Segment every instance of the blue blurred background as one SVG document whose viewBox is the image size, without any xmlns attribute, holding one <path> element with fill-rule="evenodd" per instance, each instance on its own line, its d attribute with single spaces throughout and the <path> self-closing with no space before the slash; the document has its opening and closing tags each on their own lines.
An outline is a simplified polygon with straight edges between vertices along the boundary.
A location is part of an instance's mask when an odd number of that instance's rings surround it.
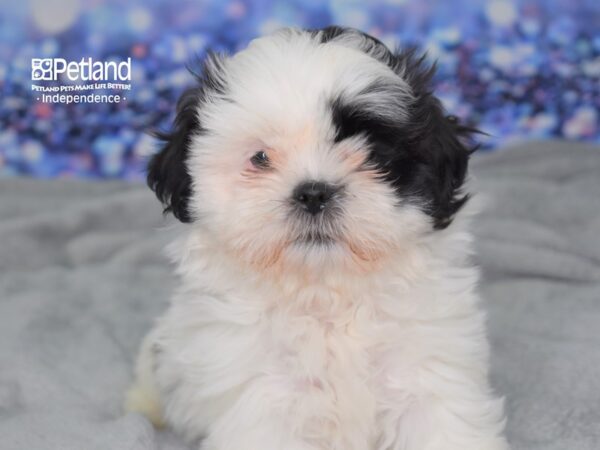
<svg viewBox="0 0 600 450">
<path fill-rule="evenodd" d="M 168 129 L 177 97 L 193 79 L 184 66 L 210 49 L 231 52 L 244 47 L 250 39 L 283 26 L 322 27 L 331 24 L 354 26 L 378 37 L 390 45 L 417 44 L 440 64 L 435 87 L 449 112 L 477 125 L 490 136 L 482 138 L 485 149 L 494 149 L 519 140 L 553 138 L 600 142 L 600 1 L 596 0 L 442 0 L 330 1 L 306 0 L 197 0 L 193 1 L 55 0 L 33 0 L 22 2 L 0 1 L 0 175 L 24 174 L 37 177 L 144 178 L 144 163 L 157 146 L 146 132 L 153 128 Z M 37 101 L 31 90 L 31 58 L 58 57 L 73 60 L 90 57 L 97 59 L 133 59 L 132 90 L 121 104 L 50 104 Z"/>
</svg>

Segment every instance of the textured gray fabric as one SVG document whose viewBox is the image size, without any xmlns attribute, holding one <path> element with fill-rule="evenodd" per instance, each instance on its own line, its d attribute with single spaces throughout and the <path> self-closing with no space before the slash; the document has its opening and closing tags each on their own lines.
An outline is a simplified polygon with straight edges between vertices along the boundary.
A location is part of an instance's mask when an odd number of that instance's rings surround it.
<svg viewBox="0 0 600 450">
<path fill-rule="evenodd" d="M 120 409 L 123 393 L 130 381 L 131 369 L 140 340 L 165 305 L 175 280 L 161 249 L 174 231 L 159 229 L 170 222 L 161 219 L 160 208 L 149 191 L 137 184 L 0 179 L 0 450 L 28 449 L 85 450 L 186 449 L 173 433 L 155 431 L 143 417 L 133 414 L 122 416 Z M 490 204 L 474 223 L 478 241 L 478 259 L 485 271 L 481 290 L 486 300 L 493 351 L 492 377 L 495 389 L 506 396 L 508 415 L 508 436 L 515 450 L 597 450 L 600 446 L 600 184 L 600 148 L 566 143 L 538 143 L 519 148 L 478 155 L 471 166 L 477 188 Z"/>
</svg>

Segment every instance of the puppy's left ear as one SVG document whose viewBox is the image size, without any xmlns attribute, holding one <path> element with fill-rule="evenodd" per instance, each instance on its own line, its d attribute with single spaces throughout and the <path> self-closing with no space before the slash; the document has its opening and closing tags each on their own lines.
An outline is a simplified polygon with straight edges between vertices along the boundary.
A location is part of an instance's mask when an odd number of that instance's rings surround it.
<svg viewBox="0 0 600 450">
<path fill-rule="evenodd" d="M 432 105 L 433 110 L 431 117 L 432 130 L 426 144 L 430 148 L 425 152 L 428 154 L 430 167 L 433 173 L 431 190 L 433 200 L 430 213 L 434 220 L 434 228 L 443 229 L 450 225 L 455 215 L 469 199 L 469 194 L 463 191 L 463 186 L 467 173 L 470 154 L 476 150 L 477 146 L 468 147 L 467 142 L 471 141 L 471 134 L 480 132 L 473 128 L 461 125 L 457 117 L 445 115 L 442 107 L 437 99 L 433 98 Z"/>
<path fill-rule="evenodd" d="M 164 206 L 164 214 L 171 212 L 180 222 L 191 223 L 194 219 L 189 209 L 189 200 L 192 194 L 192 179 L 187 165 L 191 142 L 194 135 L 202 134 L 203 130 L 200 121 L 200 112 L 206 103 L 214 101 L 218 96 L 222 96 L 225 90 L 224 73 L 224 56 L 209 52 L 203 64 L 201 75 L 196 75 L 198 85 L 185 91 L 178 101 L 175 118 L 172 131 L 168 133 L 159 132 L 154 135 L 163 142 L 159 152 L 152 157 L 148 166 L 147 184 L 155 193 Z"/>
<path fill-rule="evenodd" d="M 200 87 L 194 87 L 184 92 L 178 101 L 176 117 L 174 123 L 173 130 L 169 133 L 156 132 L 155 136 L 163 142 L 162 149 L 151 158 L 148 167 L 147 184 L 155 193 L 164 206 L 164 214 L 172 212 L 174 216 L 182 222 L 186 223 L 193 222 L 188 207 L 189 199 L 191 195 L 191 177 L 187 169 L 187 164 L 190 141 L 194 133 L 199 131 L 200 127 L 197 108 L 199 107 Z"/>
<path fill-rule="evenodd" d="M 410 139 L 421 157 L 423 162 L 421 181 L 422 192 L 427 193 L 429 204 L 427 208 L 435 229 L 444 229 L 451 223 L 455 215 L 468 200 L 470 196 L 462 190 L 467 173 L 469 156 L 476 150 L 478 146 L 469 146 L 473 134 L 481 132 L 476 129 L 461 124 L 456 116 L 447 116 L 441 103 L 431 90 L 431 82 L 436 70 L 436 65 L 426 65 L 426 54 L 418 57 L 416 48 L 391 56 L 392 65 L 407 81 L 412 88 L 415 99 L 410 111 L 411 116 Z"/>
</svg>

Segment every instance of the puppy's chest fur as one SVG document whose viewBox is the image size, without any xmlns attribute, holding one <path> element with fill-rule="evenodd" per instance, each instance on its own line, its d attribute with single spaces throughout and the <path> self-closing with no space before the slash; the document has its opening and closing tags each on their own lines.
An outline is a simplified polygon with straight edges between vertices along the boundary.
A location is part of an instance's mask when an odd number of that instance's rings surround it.
<svg viewBox="0 0 600 450">
<path fill-rule="evenodd" d="M 266 312 L 264 322 L 266 333 L 265 345 L 272 349 L 273 363 L 291 374 L 301 374 L 307 380 L 299 386 L 316 388 L 325 392 L 329 388 L 333 392 L 345 381 L 351 382 L 353 377 L 364 387 L 369 387 L 374 378 L 381 369 L 381 358 L 400 329 L 400 323 L 392 318 L 377 305 L 378 294 L 372 293 L 355 294 L 322 288 L 314 292 L 305 292 L 295 298 L 285 299 L 273 306 Z"/>
<path fill-rule="evenodd" d="M 273 334 L 269 337 L 273 350 L 273 365 L 279 367 L 283 379 L 293 380 L 300 403 L 306 401 L 308 395 L 313 397 L 315 416 L 322 416 L 314 422 L 323 426 L 329 422 L 331 426 L 340 426 L 346 430 L 353 428 L 366 435 L 376 429 L 374 424 L 378 416 L 384 411 L 386 402 L 401 388 L 402 379 L 409 379 L 410 359 L 403 343 L 403 337 L 412 332 L 410 320 L 394 318 L 378 305 L 382 293 L 342 294 L 324 291 L 306 304 L 299 303 L 295 306 L 273 311 L 267 326 Z"/>
<path fill-rule="evenodd" d="M 175 301 L 162 324 L 164 353 L 158 370 L 159 380 L 168 380 L 167 412 L 199 417 L 194 408 L 201 408 L 207 424 L 214 423 L 238 402 L 268 402 L 277 412 L 280 401 L 280 416 L 309 418 L 297 424 L 298 431 L 318 447 L 351 449 L 359 443 L 374 444 L 377 438 L 377 422 L 385 419 L 388 406 L 392 404 L 396 413 L 411 402 L 410 394 L 415 378 L 411 372 L 419 364 L 415 357 L 426 355 L 418 338 L 418 332 L 410 316 L 414 311 L 414 302 L 422 299 L 410 298 L 410 293 L 402 294 L 387 292 L 385 288 L 358 291 L 351 289 L 311 286 L 289 292 L 271 292 L 266 296 L 245 292 L 216 297 L 190 292 Z M 199 399 L 200 406 L 189 401 L 191 395 Z M 183 422 L 179 417 L 166 418 L 174 423 Z M 385 308 L 394 303 L 393 316 Z M 331 444 L 332 436 L 337 436 L 338 442 Z"/>
</svg>

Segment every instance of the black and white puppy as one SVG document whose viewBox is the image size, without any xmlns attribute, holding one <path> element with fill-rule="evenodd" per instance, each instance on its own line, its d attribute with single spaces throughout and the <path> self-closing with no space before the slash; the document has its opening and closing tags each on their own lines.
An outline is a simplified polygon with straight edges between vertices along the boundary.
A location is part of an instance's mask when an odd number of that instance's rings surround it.
<svg viewBox="0 0 600 450">
<path fill-rule="evenodd" d="M 127 409 L 145 413 L 155 424 L 166 422 L 204 450 L 504 450 L 502 402 L 494 397 L 488 383 L 488 346 L 476 288 L 478 272 L 469 259 L 471 248 L 464 185 L 470 151 L 463 141 L 471 131 L 447 115 L 428 87 L 434 70 L 412 52 L 392 52 L 378 40 L 354 29 L 332 27 L 313 31 L 286 29 L 256 40 L 234 56 L 208 56 L 198 85 L 181 96 L 172 133 L 163 135 L 164 148 L 150 161 L 148 183 L 169 211 L 189 225 L 171 249 L 180 282 L 169 308 L 142 345 L 134 384 L 127 398 Z"/>
</svg>

